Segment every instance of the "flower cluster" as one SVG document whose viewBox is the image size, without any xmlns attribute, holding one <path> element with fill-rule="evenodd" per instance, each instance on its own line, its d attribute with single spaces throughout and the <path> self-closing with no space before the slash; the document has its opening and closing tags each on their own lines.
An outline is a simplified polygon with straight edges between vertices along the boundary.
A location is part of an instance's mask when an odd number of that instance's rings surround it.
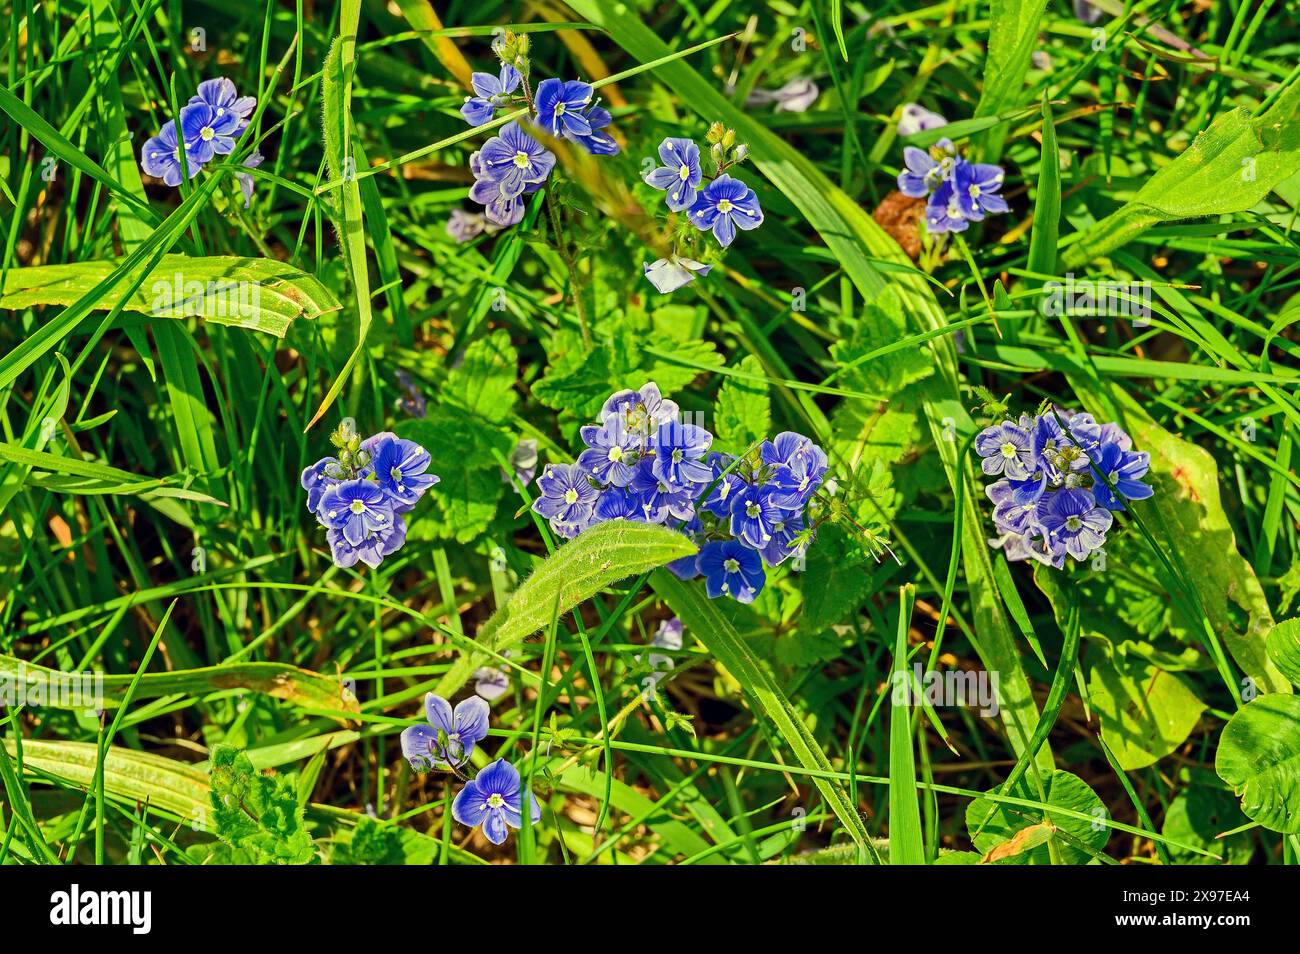
<svg viewBox="0 0 1300 954">
<path fill-rule="evenodd" d="M 594 155 L 616 155 L 620 147 L 606 131 L 613 116 L 595 100 L 594 86 L 577 80 L 545 79 L 533 92 L 529 84 L 529 37 L 508 32 L 493 46 L 502 64 L 498 74 L 474 72 L 470 81 L 476 95 L 467 97 L 460 113 L 471 126 L 479 127 L 495 119 L 497 110 L 515 106 L 525 107 L 530 115 L 521 121 L 511 121 L 469 157 L 470 170 L 476 180 L 468 196 L 483 207 L 486 224 L 507 228 L 523 220 L 524 197 L 538 191 L 554 169 L 556 156 L 533 137 L 538 131 L 556 139 L 571 141 Z M 463 220 L 451 233 L 460 242 L 468 231 Z"/>
<path fill-rule="evenodd" d="M 462 701 L 453 708 L 446 699 L 429 692 L 425 699 L 426 724 L 408 726 L 399 737 L 403 754 L 414 770 L 424 773 L 433 769 L 452 772 L 459 777 L 476 745 L 488 735 L 489 707 L 487 701 L 476 695 Z M 522 828 L 522 787 L 520 773 L 511 763 L 499 758 L 480 770 L 474 778 L 468 778 L 452 804 L 452 813 L 457 822 L 472 828 L 481 826 L 487 839 L 497 846 L 505 841 L 509 828 Z M 532 823 L 540 822 L 540 806 L 532 792 L 527 792 Z"/>
<path fill-rule="evenodd" d="M 193 179 L 215 156 L 231 154 L 247 128 L 257 99 L 249 96 L 240 97 L 233 82 L 225 77 L 201 82 L 195 94 L 180 111 L 179 128 L 176 120 L 166 121 L 158 134 L 147 141 L 141 150 L 141 167 L 144 173 L 160 179 L 168 186 L 178 187 L 182 180 L 182 145 L 184 152 L 184 174 Z M 247 208 L 254 190 L 252 176 L 240 172 L 237 177 Z M 256 168 L 263 162 L 263 156 L 255 150 L 244 160 L 243 167 Z"/>
<path fill-rule="evenodd" d="M 1004 170 L 997 165 L 968 162 L 959 152 L 951 140 L 944 138 L 927 151 L 913 146 L 904 147 L 905 170 L 898 175 L 899 190 L 905 195 L 915 198 L 928 198 L 925 219 L 930 234 L 966 231 L 971 221 L 982 221 L 986 215 L 1007 212 L 1010 207 L 999 193 L 1005 176 Z"/>
<path fill-rule="evenodd" d="M 659 159 L 663 164 L 648 171 L 644 177 L 647 184 L 665 193 L 665 204 L 670 211 L 685 213 L 686 218 L 674 237 L 674 250 L 669 256 L 644 265 L 645 277 L 662 293 L 671 292 L 694 280 L 696 275 L 706 275 L 712 266 L 690 257 L 693 243 L 690 228 L 711 233 L 724 250 L 732 244 L 738 230 L 753 230 L 763 223 L 764 216 L 755 192 L 741 180 L 731 176 L 726 170 L 744 161 L 748 154 L 747 145 L 737 143 L 735 131 L 715 122 L 706 134 L 713 167 L 706 180 L 699 146 L 689 138 L 665 137 L 658 149 Z"/>
<path fill-rule="evenodd" d="M 586 448 L 574 464 L 548 464 L 537 478 L 539 493 L 532 510 L 548 520 L 556 534 L 569 539 L 596 523 L 618 518 L 674 526 L 702 545 L 698 555 L 676 561 L 669 567 L 683 580 L 703 574 L 710 598 L 725 594 L 748 604 L 765 584 L 764 564 L 773 568 L 805 548 L 813 533 L 807 522 L 807 506 L 824 479 L 828 463 L 825 453 L 812 440 L 792 432 L 783 432 L 740 458 L 710 451 L 714 436 L 701 426 L 680 421 L 677 404 L 665 399 L 652 381 L 639 389 L 616 392 L 603 404 L 600 424 L 584 426 L 580 432 Z"/>
<path fill-rule="evenodd" d="M 300 482 L 307 494 L 307 507 L 327 530 L 327 538 L 335 564 L 346 569 L 359 561 L 376 568 L 385 557 L 401 548 L 406 539 L 405 514 L 412 510 L 424 493 L 441 479 L 427 472 L 431 455 L 418 444 L 384 431 L 361 441 L 347 421 L 330 437 L 337 450 L 337 457 L 325 457 L 303 471 Z"/>
<path fill-rule="evenodd" d="M 1124 501 L 1150 498 L 1153 489 L 1140 480 L 1149 470 L 1149 454 L 1132 450 L 1132 439 L 1115 423 L 1098 424 L 1090 414 L 1050 409 L 1033 417 L 1025 415 L 987 427 L 976 436 L 975 446 L 984 474 L 1001 478 L 985 489 L 994 506 L 993 519 L 1000 536 L 989 544 L 1004 551 L 1009 560 L 1033 559 L 1060 569 L 1067 555 L 1080 562 L 1102 548 L 1113 521 L 1112 512 L 1125 510 Z"/>
</svg>

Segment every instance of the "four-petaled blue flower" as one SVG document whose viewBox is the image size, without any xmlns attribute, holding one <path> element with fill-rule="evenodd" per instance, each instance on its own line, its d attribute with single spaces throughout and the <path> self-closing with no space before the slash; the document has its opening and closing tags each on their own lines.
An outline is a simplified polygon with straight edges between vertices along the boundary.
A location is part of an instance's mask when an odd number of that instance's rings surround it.
<svg viewBox="0 0 1300 954">
<path fill-rule="evenodd" d="M 442 697 L 429 692 L 425 698 L 427 724 L 410 726 L 403 730 L 400 738 L 403 755 L 416 771 L 428 771 L 432 768 L 443 770 L 465 764 L 477 744 L 488 735 L 490 709 L 487 701 L 475 695 L 461 701 L 454 708 Z"/>
<path fill-rule="evenodd" d="M 704 459 L 713 440 L 712 434 L 700 426 L 671 421 L 659 426 L 652 443 L 654 475 L 664 483 L 678 487 L 690 484 L 706 483 L 712 479 L 712 469 Z"/>
<path fill-rule="evenodd" d="M 771 486 L 749 485 L 732 497 L 730 512 L 730 532 L 754 550 L 761 551 L 769 544 L 777 523 L 782 523 L 787 512 L 776 503 L 777 489 Z"/>
<path fill-rule="evenodd" d="M 980 221 L 987 214 L 1008 212 L 1009 207 L 1004 197 L 998 194 L 1002 186 L 1004 175 L 1003 169 L 995 165 L 960 162 L 952 173 L 953 192 L 964 217 L 969 220 Z"/>
<path fill-rule="evenodd" d="M 1149 454 L 1145 452 L 1133 452 L 1125 450 L 1116 442 L 1103 445 L 1097 456 L 1096 465 L 1104 479 L 1095 479 L 1091 488 L 1098 504 L 1110 510 L 1125 511 L 1123 499 L 1137 500 L 1149 498 L 1154 492 L 1150 486 L 1140 481 L 1149 471 Z M 1118 492 L 1118 496 L 1111 489 L 1112 484 Z"/>
<path fill-rule="evenodd" d="M 572 537 L 590 524 L 599 492 L 582 469 L 576 465 L 558 464 L 548 464 L 537 478 L 537 484 L 541 494 L 532 504 L 533 511 L 552 522 L 552 526 L 563 536 Z"/>
<path fill-rule="evenodd" d="M 663 165 L 652 170 L 645 176 L 645 181 L 654 188 L 665 192 L 666 204 L 671 211 L 686 211 L 695 204 L 698 189 L 703 177 L 700 161 L 700 151 L 695 142 L 686 138 L 667 137 L 658 148 L 658 153 Z"/>
<path fill-rule="evenodd" d="M 427 472 L 431 460 L 429 452 L 414 441 L 402 439 L 391 433 L 386 432 L 371 438 L 361 446 L 371 454 L 370 467 L 380 488 L 392 498 L 395 509 L 401 514 L 413 508 L 425 491 L 439 482 L 441 478 Z"/>
<path fill-rule="evenodd" d="M 525 132 L 518 122 L 512 121 L 503 127 L 499 135 L 488 140 L 478 154 L 481 167 L 486 176 L 498 185 L 501 197 L 508 199 L 522 194 L 528 185 L 541 183 L 547 178 L 555 164 L 555 156 Z"/>
<path fill-rule="evenodd" d="M 1008 421 L 985 428 L 975 439 L 975 451 L 982 459 L 981 465 L 984 473 L 990 476 L 1005 474 L 1008 478 L 1023 479 L 1029 475 L 1033 469 L 1034 459 L 1030 435 L 1026 430 Z"/>
<path fill-rule="evenodd" d="M 626 487 L 632 479 L 632 466 L 638 458 L 638 437 L 623 426 L 622 419 L 616 415 L 611 415 L 602 426 L 586 425 L 580 429 L 581 438 L 589 448 L 578 456 L 577 465 L 599 482 L 612 484 L 619 487 Z"/>
<path fill-rule="evenodd" d="M 757 228 L 763 221 L 763 214 L 755 193 L 745 183 L 724 174 L 719 176 L 700 192 L 689 214 L 692 222 L 702 231 L 712 231 L 719 244 L 726 248 L 735 239 L 736 229 L 749 230 Z"/>
<path fill-rule="evenodd" d="M 476 777 L 468 781 L 452 802 L 452 815 L 457 821 L 472 828 L 481 826 L 485 836 L 495 845 L 503 844 L 510 828 L 518 829 L 522 827 L 522 786 L 519 771 L 505 759 L 498 759 L 479 771 Z M 532 823 L 540 822 L 541 814 L 540 806 L 531 792 L 527 792 Z"/>
<path fill-rule="evenodd" d="M 579 137 L 591 136 L 592 127 L 584 111 L 591 102 L 594 90 L 591 85 L 577 80 L 563 81 L 552 78 L 544 81 L 538 85 L 534 98 L 537 126 L 554 137 L 560 137 L 566 132 Z"/>
<path fill-rule="evenodd" d="M 141 153 L 141 168 L 146 174 L 162 179 L 166 185 L 174 187 L 179 186 L 182 178 L 181 159 L 181 147 L 177 137 L 175 121 L 168 120 L 162 127 L 158 135 L 149 139 L 145 144 Z M 202 166 L 187 149 L 185 161 L 187 176 L 192 179 L 201 170 Z"/>
<path fill-rule="evenodd" d="M 710 541 L 701 548 L 697 562 L 698 570 L 705 578 L 706 591 L 709 597 L 716 598 L 725 594 L 742 603 L 751 603 L 764 586 L 765 576 L 759 554 L 736 540 Z"/>
<path fill-rule="evenodd" d="M 256 104 L 256 98 L 249 96 L 239 97 L 234 82 L 224 77 L 201 82 L 198 86 L 196 93 L 189 101 L 189 105 L 206 104 L 214 110 L 218 119 L 233 115 L 236 119 L 234 137 L 238 138 L 245 130 Z"/>
<path fill-rule="evenodd" d="M 368 479 L 358 478 L 343 481 L 327 489 L 320 499 L 319 512 L 330 529 L 340 530 L 344 542 L 356 548 L 371 534 L 390 532 L 394 526 L 395 514 L 392 501 L 376 483 Z"/>
<path fill-rule="evenodd" d="M 475 72 L 471 74 L 471 84 L 477 96 L 467 97 L 460 111 L 462 115 L 471 126 L 482 126 L 494 118 L 496 109 L 508 102 L 510 96 L 519 86 L 522 80 L 522 75 L 514 66 L 506 64 L 501 67 L 499 75 L 495 76 L 489 73 Z"/>
<path fill-rule="evenodd" d="M 1065 488 L 1054 494 L 1040 498 L 1036 508 L 1036 516 L 1051 541 L 1063 545 L 1066 554 L 1077 560 L 1084 560 L 1103 543 L 1106 532 L 1110 529 L 1113 519 L 1110 511 L 1097 506 L 1094 496 L 1089 491 L 1077 488 Z"/>
<path fill-rule="evenodd" d="M 183 107 L 180 114 L 180 130 L 186 145 L 187 157 L 192 154 L 199 164 L 205 164 L 217 155 L 227 155 L 234 151 L 236 133 L 240 125 L 239 116 L 233 112 L 218 113 L 217 109 L 206 103 L 201 102 Z"/>
</svg>

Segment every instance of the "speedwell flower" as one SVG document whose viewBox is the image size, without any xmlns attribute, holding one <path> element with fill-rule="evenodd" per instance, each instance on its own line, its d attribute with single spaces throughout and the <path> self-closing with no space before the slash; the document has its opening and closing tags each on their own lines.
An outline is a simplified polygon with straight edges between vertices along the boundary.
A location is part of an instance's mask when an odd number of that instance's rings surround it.
<svg viewBox="0 0 1300 954">
<path fill-rule="evenodd" d="M 427 723 L 407 727 L 401 734 L 401 747 L 404 756 L 416 771 L 427 771 L 431 768 L 442 769 L 464 765 L 478 743 L 487 736 L 490 712 L 487 700 L 475 695 L 461 701 L 453 709 L 447 699 L 429 692 L 424 699 Z"/>
<path fill-rule="evenodd" d="M 689 210 L 695 203 L 698 189 L 703 177 L 698 146 L 691 140 L 686 138 L 669 137 L 664 139 L 658 148 L 659 157 L 664 164 L 650 171 L 645 177 L 646 183 L 656 189 L 665 191 L 667 207 L 673 211 Z"/>
<path fill-rule="evenodd" d="M 736 229 L 751 230 L 762 224 L 764 216 L 754 191 L 741 181 L 723 173 L 701 191 L 689 213 L 691 220 L 700 231 L 712 231 L 719 244 L 725 248 L 734 241 Z"/>
<path fill-rule="evenodd" d="M 508 835 L 508 828 L 522 828 L 522 808 L 521 779 L 518 770 L 504 759 L 498 759 L 481 770 L 474 779 L 468 781 L 452 803 L 452 816 L 460 823 L 470 827 L 482 826 L 484 834 L 492 844 L 501 845 Z M 532 793 L 528 792 L 531 821 L 536 824 L 541 818 L 540 806 Z"/>
</svg>

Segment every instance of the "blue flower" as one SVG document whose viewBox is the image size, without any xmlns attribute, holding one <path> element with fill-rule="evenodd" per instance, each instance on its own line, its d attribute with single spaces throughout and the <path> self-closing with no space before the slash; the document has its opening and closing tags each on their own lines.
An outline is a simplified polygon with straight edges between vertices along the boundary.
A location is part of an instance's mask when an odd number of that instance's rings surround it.
<svg viewBox="0 0 1300 954">
<path fill-rule="evenodd" d="M 904 105 L 896 130 L 898 135 L 902 137 L 908 137 L 920 132 L 942 127 L 947 125 L 947 121 L 942 115 L 928 110 L 915 103 L 909 103 Z"/>
<path fill-rule="evenodd" d="M 733 456 L 714 452 L 709 454 L 707 459 L 711 469 L 711 476 L 709 482 L 712 486 L 705 498 L 699 503 L 702 509 L 720 518 L 726 519 L 730 517 L 732 499 L 746 483 L 734 468 L 728 473 L 723 473 L 736 461 Z"/>
<path fill-rule="evenodd" d="M 697 195 L 696 201 L 689 214 L 696 227 L 703 231 L 712 231 L 719 244 L 725 248 L 731 244 L 735 237 L 735 229 L 750 230 L 757 228 L 763 221 L 763 214 L 756 196 L 752 189 L 739 180 L 724 174 L 719 176 Z"/>
<path fill-rule="evenodd" d="M 952 232 L 964 232 L 969 226 L 969 221 L 965 216 L 955 195 L 952 180 L 946 180 L 941 183 L 930 197 L 925 211 L 927 230 L 934 235 Z"/>
<path fill-rule="evenodd" d="M 315 514 L 319 509 L 321 500 L 327 489 L 338 484 L 343 477 L 330 477 L 331 472 L 336 475 L 340 473 L 339 461 L 333 457 L 325 457 L 303 470 L 300 480 L 301 485 L 308 493 L 307 508 Z"/>
<path fill-rule="evenodd" d="M 568 538 L 574 536 L 591 522 L 594 508 L 600 492 L 591 482 L 584 471 L 575 465 L 561 464 L 548 464 L 537 478 L 537 486 L 542 494 L 533 503 L 532 510 L 550 521 L 553 529 L 562 536 Z"/>
<path fill-rule="evenodd" d="M 641 520 L 651 523 L 665 523 L 670 517 L 685 521 L 691 520 L 694 516 L 694 495 L 698 489 L 664 482 L 655 472 L 655 460 L 645 456 L 636 465 L 629 489 L 635 496 L 642 514 Z"/>
<path fill-rule="evenodd" d="M 623 426 L 621 417 L 611 414 L 603 425 L 585 425 L 580 430 L 581 437 L 588 448 L 579 455 L 576 464 L 600 483 L 610 483 L 620 487 L 626 487 L 632 479 L 632 466 L 638 458 L 638 438 Z"/>
<path fill-rule="evenodd" d="M 1095 478 L 1091 489 L 1098 505 L 1110 510 L 1125 511 L 1123 499 L 1136 500 L 1149 498 L 1153 493 L 1153 489 L 1139 479 L 1149 471 L 1149 453 L 1125 451 L 1118 443 L 1107 443 L 1102 446 L 1096 460 L 1096 468 L 1106 479 Z M 1118 491 L 1118 497 L 1111 489 L 1108 482 Z"/>
<path fill-rule="evenodd" d="M 476 695 L 463 700 L 455 706 L 454 712 L 449 702 L 440 696 L 428 692 L 425 698 L 425 708 L 428 725 L 412 725 L 403 730 L 400 738 L 403 755 L 416 771 L 428 771 L 432 768 L 443 769 L 464 765 L 478 743 L 487 736 L 490 712 L 487 701 Z"/>
<path fill-rule="evenodd" d="M 201 165 L 213 159 L 215 155 L 227 155 L 234 151 L 236 137 L 240 129 L 240 119 L 235 112 L 219 113 L 213 106 L 200 102 L 183 107 L 180 114 L 180 131 L 186 145 L 187 159 L 191 153 Z"/>
<path fill-rule="evenodd" d="M 1104 543 L 1106 533 L 1112 525 L 1113 517 L 1109 511 L 1098 506 L 1092 492 L 1077 488 L 1065 488 L 1039 499 L 1036 516 L 1050 542 L 1063 545 L 1066 553 L 1077 560 L 1083 561 Z"/>
<path fill-rule="evenodd" d="M 169 120 L 161 129 L 158 135 L 149 139 L 141 150 L 141 169 L 148 175 L 162 179 L 166 185 L 175 187 L 180 185 L 181 177 L 180 145 L 177 138 L 175 122 Z M 186 155 L 186 163 L 188 178 L 195 177 L 203 166 L 187 148 Z"/>
<path fill-rule="evenodd" d="M 643 178 L 651 187 L 666 192 L 666 204 L 671 211 L 686 211 L 695 204 L 698 189 L 703 177 L 700 162 L 700 149 L 691 139 L 669 137 L 664 139 L 658 148 L 658 153 L 663 165 L 652 170 Z"/>
<path fill-rule="evenodd" d="M 359 561 L 373 568 L 379 566 L 383 558 L 400 549 L 406 541 L 407 526 L 401 516 L 395 516 L 392 525 L 388 529 L 370 533 L 356 545 L 347 540 L 342 529 L 330 528 L 327 532 L 327 540 L 334 563 L 341 568 L 350 568 Z"/>
<path fill-rule="evenodd" d="M 770 541 L 776 524 L 785 521 L 789 514 L 777 503 L 777 490 L 769 486 L 747 486 L 732 497 L 730 513 L 730 533 L 755 550 L 763 550 Z"/>
<path fill-rule="evenodd" d="M 760 458 L 770 469 L 767 483 L 778 491 L 777 505 L 789 509 L 801 509 L 820 485 L 828 467 L 828 459 L 824 451 L 811 439 L 797 433 L 787 431 L 779 434 L 771 441 L 764 441 L 760 448 Z"/>
<path fill-rule="evenodd" d="M 470 188 L 469 196 L 472 200 L 486 206 L 484 216 L 487 221 L 496 226 L 508 227 L 521 221 L 525 212 L 523 197 L 534 193 L 542 186 L 540 182 L 526 183 L 520 195 L 506 196 L 502 191 L 500 184 L 489 175 L 483 166 L 480 150 L 470 155 L 469 164 L 471 172 L 476 178 L 476 183 Z"/>
<path fill-rule="evenodd" d="M 1094 454 L 1100 447 L 1100 428 L 1088 414 L 1070 414 L 1064 410 L 1056 413 L 1045 413 L 1037 418 L 1031 436 L 1031 448 L 1038 465 L 1045 468 L 1053 479 L 1062 479 L 1071 472 L 1088 471 L 1088 454 Z M 1058 417 L 1068 428 L 1067 432 L 1058 421 Z"/>
<path fill-rule="evenodd" d="M 777 566 L 800 550 L 799 539 L 805 528 L 803 515 L 798 512 L 781 511 L 779 517 L 771 523 L 771 533 L 766 544 L 760 551 L 765 562 L 770 566 Z"/>
<path fill-rule="evenodd" d="M 446 226 L 447 233 L 456 242 L 462 244 L 469 242 L 485 231 L 486 227 L 486 219 L 484 213 L 470 213 L 459 208 L 451 210 Z M 522 218 L 522 204 L 520 204 L 520 214 Z"/>
<path fill-rule="evenodd" d="M 501 198 L 512 199 L 523 193 L 529 184 L 539 184 L 547 178 L 555 164 L 555 156 L 524 131 L 518 122 L 510 122 L 502 128 L 500 134 L 489 139 L 478 153 L 483 173 L 498 186 Z"/>
<path fill-rule="evenodd" d="M 1023 479 L 1034 470 L 1036 457 L 1031 446 L 1031 438 L 1029 432 L 1007 420 L 1002 423 L 985 428 L 975 439 L 974 446 L 977 454 L 982 458 L 981 467 L 986 475 L 992 476 L 1005 473 L 1008 478 Z"/>
<path fill-rule="evenodd" d="M 205 81 L 199 84 L 195 95 L 191 97 L 188 105 L 206 104 L 213 109 L 218 120 L 233 115 L 236 119 L 233 135 L 236 139 L 245 131 L 250 117 L 256 105 L 256 98 L 251 96 L 239 97 L 234 82 L 223 77 Z"/>
<path fill-rule="evenodd" d="M 574 142 L 593 155 L 610 156 L 618 154 L 620 150 L 618 143 L 608 134 L 602 131 L 612 123 L 612 116 L 608 110 L 593 104 L 586 112 L 585 117 L 591 129 L 590 134 L 584 135 L 575 134 L 566 128 L 563 131 L 564 138 Z"/>
<path fill-rule="evenodd" d="M 371 454 L 370 467 L 380 488 L 392 499 L 395 510 L 400 513 L 412 509 L 424 492 L 441 481 L 439 476 L 427 473 L 431 460 L 429 452 L 413 441 L 400 438 L 393 434 L 385 432 L 368 439 L 361 447 Z"/>
<path fill-rule="evenodd" d="M 1006 174 L 997 165 L 969 163 L 960 160 L 953 171 L 952 180 L 953 192 L 965 218 L 975 221 L 981 221 L 987 214 L 1004 213 L 1010 210 L 1005 198 L 998 194 Z"/>
<path fill-rule="evenodd" d="M 249 208 L 254 189 L 254 177 L 246 173 L 236 173 L 236 178 L 244 198 L 244 209 Z M 242 164 L 246 168 L 257 168 L 264 162 L 264 156 L 255 148 L 252 153 L 248 155 Z"/>
<path fill-rule="evenodd" d="M 556 79 L 547 79 L 538 85 L 534 98 L 537 126 L 553 136 L 558 137 L 567 132 L 579 137 L 591 136 L 592 126 L 583 112 L 591 101 L 594 91 L 591 85 L 577 80 L 563 81 Z"/>
<path fill-rule="evenodd" d="M 520 774 L 515 767 L 503 759 L 498 759 L 482 769 L 474 779 L 468 781 L 452 802 L 452 815 L 459 823 L 473 828 L 481 825 L 485 836 L 495 845 L 505 842 L 509 828 L 522 828 L 522 799 Z M 531 821 L 536 824 L 541 818 L 540 806 L 532 793 L 528 792 Z"/>
<path fill-rule="evenodd" d="M 669 485 L 680 487 L 690 484 L 707 483 L 712 479 L 712 469 L 704 460 L 713 439 L 712 435 L 702 427 L 672 421 L 660 425 L 651 444 L 655 455 L 653 461 L 653 472 L 658 479 Z"/>
<path fill-rule="evenodd" d="M 670 562 L 666 566 L 676 577 L 684 581 L 692 579 L 700 575 L 698 563 L 698 554 L 692 554 Z"/>
<path fill-rule="evenodd" d="M 648 439 L 663 424 L 676 421 L 681 413 L 676 403 L 663 398 L 657 385 L 653 382 L 648 382 L 637 390 L 624 390 L 613 393 L 605 402 L 601 411 L 601 420 L 607 422 L 612 415 L 618 416 L 625 431 L 640 438 Z"/>
<path fill-rule="evenodd" d="M 504 105 L 522 81 L 522 76 L 514 66 L 506 64 L 502 66 L 499 76 L 481 72 L 472 73 L 471 84 L 477 96 L 467 97 L 460 111 L 470 126 L 480 126 L 492 120 L 498 107 Z"/>
<path fill-rule="evenodd" d="M 644 275 L 661 294 L 668 294 L 694 281 L 696 275 L 705 276 L 711 271 L 712 266 L 690 259 L 672 255 L 657 260 L 653 263 L 643 263 Z"/>
<path fill-rule="evenodd" d="M 742 603 L 751 603 L 765 585 L 765 575 L 759 554 L 735 540 L 710 541 L 702 547 L 698 556 L 698 570 L 704 575 L 707 595 L 712 599 L 725 594 Z"/>
<path fill-rule="evenodd" d="M 949 139 L 942 139 L 928 151 L 912 146 L 905 146 L 904 151 L 905 170 L 898 175 L 898 187 L 903 194 L 915 198 L 925 197 L 950 178 L 954 167 L 958 160 L 955 146 Z"/>
<path fill-rule="evenodd" d="M 341 531 L 342 539 L 352 547 L 357 547 L 372 534 L 393 531 L 395 516 L 392 501 L 375 482 L 365 479 L 350 479 L 328 488 L 321 498 L 318 514 L 328 527 Z"/>
<path fill-rule="evenodd" d="M 642 508 L 640 496 L 625 487 L 611 486 L 601 491 L 594 509 L 593 522 L 600 522 L 617 519 L 625 519 L 645 522 L 645 513 Z"/>
</svg>

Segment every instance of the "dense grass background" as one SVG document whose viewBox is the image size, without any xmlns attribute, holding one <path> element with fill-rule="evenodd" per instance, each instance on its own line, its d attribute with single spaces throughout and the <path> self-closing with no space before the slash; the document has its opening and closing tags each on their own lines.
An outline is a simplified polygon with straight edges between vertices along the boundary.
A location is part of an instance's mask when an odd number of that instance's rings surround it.
<svg viewBox="0 0 1300 954">
<path fill-rule="evenodd" d="M 107 717 L 49 706 L 5 710 L 0 755 L 0 860 L 154 864 L 238 860 L 356 863 L 749 864 L 780 861 L 1295 863 L 1300 850 L 1300 720 L 1290 695 L 1300 640 L 1284 626 L 1300 588 L 1297 546 L 1296 204 L 1300 199 L 1296 4 L 1286 1 L 1102 3 L 1092 25 L 1065 3 L 607 2 L 140 3 L 0 3 L 0 315 L 0 665 L 109 673 Z M 574 600 L 519 587 L 555 547 L 502 472 L 520 438 L 536 441 L 542 461 L 570 461 L 577 431 L 611 390 L 654 380 L 735 449 L 782 428 L 807 432 L 827 449 L 848 509 L 821 529 L 803 572 L 780 571 L 752 608 L 716 601 L 660 572 L 662 542 L 603 540 L 551 567 L 559 581 L 601 567 Z M 1104 565 L 1034 571 L 987 548 L 988 507 L 967 447 L 994 399 L 1030 413 L 1045 399 L 1122 422 L 1151 459 L 1156 496 L 1115 527 Z M 458 117 L 470 68 L 494 71 L 489 39 L 503 25 L 532 31 L 533 75 L 598 80 L 624 151 L 610 160 L 563 151 L 555 218 L 539 195 L 519 228 L 458 245 L 445 230 L 452 209 L 469 209 L 467 156 L 483 139 Z M 542 822 L 495 848 L 450 820 L 450 777 L 412 773 L 396 743 L 430 689 L 461 690 L 475 663 L 467 642 L 511 597 L 537 615 L 494 660 L 511 678 L 477 762 L 499 754 L 524 767 L 544 807 Z M 392 429 L 426 443 L 444 480 L 414 514 L 410 543 L 376 570 L 334 568 L 297 481 L 344 415 L 364 433 Z M 741 238 L 709 278 L 662 298 L 640 274 L 667 243 L 641 163 L 666 135 L 702 136 L 715 119 L 738 130 L 767 222 Z M 890 210 L 903 145 L 894 128 L 906 102 L 941 112 L 964 149 L 1005 167 L 1011 211 L 942 246 L 921 247 Z M 220 76 L 259 98 L 257 118 L 234 161 L 176 191 L 140 177 L 138 150 L 201 80 Z M 256 258 L 241 270 L 284 294 L 281 330 L 155 316 L 130 290 L 183 267 L 162 255 Z M 1004 702 L 998 718 L 959 705 L 914 710 L 891 704 L 890 673 L 913 665 L 998 674 Z M 1067 276 L 1152 283 L 1151 321 L 1044 315 L 1041 284 Z M 687 629 L 673 672 L 646 693 L 646 643 L 675 614 Z M 805 113 L 744 104 L 750 92 L 811 77 L 821 94 Z M 266 156 L 247 210 L 231 172 L 254 140 Z M 1276 710 L 1221 744 L 1225 724 L 1258 697 Z M 229 792 L 240 791 L 255 839 L 219 810 Z M 1017 786 L 1003 787 L 1031 738 L 1041 743 Z M 1221 758 L 1223 749 L 1249 763 L 1249 785 Z"/>
</svg>

